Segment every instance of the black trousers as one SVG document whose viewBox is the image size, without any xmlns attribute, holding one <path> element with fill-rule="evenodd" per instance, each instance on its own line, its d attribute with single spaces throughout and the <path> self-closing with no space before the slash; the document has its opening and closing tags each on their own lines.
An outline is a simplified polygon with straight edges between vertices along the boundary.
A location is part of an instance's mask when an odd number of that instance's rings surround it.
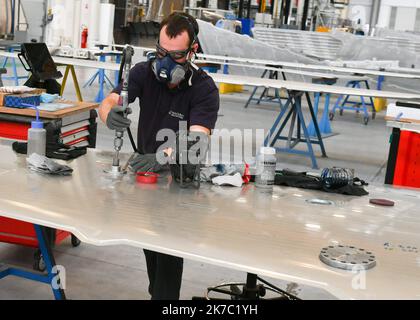
<svg viewBox="0 0 420 320">
<path fill-rule="evenodd" d="M 152 300 L 179 300 L 182 279 L 183 265 L 183 259 L 178 257 L 168 255 L 147 250 L 143 250 L 146 258 L 147 269 L 149 280 L 149 291 Z"/>
</svg>

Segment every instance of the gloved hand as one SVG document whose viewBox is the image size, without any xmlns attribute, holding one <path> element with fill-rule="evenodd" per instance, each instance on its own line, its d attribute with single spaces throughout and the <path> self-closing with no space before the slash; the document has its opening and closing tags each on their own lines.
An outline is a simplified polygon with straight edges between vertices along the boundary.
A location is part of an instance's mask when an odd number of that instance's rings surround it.
<svg viewBox="0 0 420 320">
<path fill-rule="evenodd" d="M 158 159 L 164 159 L 159 156 L 165 156 L 162 154 L 163 155 L 158 155 L 153 153 L 151 154 L 139 154 L 137 153 L 129 163 L 129 166 L 133 172 L 137 173 L 138 172 L 151 172 L 156 173 L 160 171 L 164 168 L 164 164 L 159 163 Z"/>
<path fill-rule="evenodd" d="M 114 106 L 110 111 L 107 117 L 106 122 L 107 127 L 112 130 L 116 130 L 123 131 L 130 126 L 131 122 L 131 120 L 127 118 L 124 118 L 123 113 L 123 107 L 121 106 Z M 127 108 L 126 111 L 127 115 L 132 113 L 132 112 L 131 108 Z"/>
</svg>

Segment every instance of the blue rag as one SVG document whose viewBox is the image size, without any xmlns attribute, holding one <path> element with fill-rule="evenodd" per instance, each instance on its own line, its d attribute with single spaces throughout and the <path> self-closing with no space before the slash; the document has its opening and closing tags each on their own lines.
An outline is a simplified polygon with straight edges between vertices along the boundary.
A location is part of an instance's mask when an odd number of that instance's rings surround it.
<svg viewBox="0 0 420 320">
<path fill-rule="evenodd" d="M 42 93 L 40 97 L 42 103 L 51 103 L 58 99 L 59 97 L 59 95 L 57 94 L 52 94 Z"/>
</svg>

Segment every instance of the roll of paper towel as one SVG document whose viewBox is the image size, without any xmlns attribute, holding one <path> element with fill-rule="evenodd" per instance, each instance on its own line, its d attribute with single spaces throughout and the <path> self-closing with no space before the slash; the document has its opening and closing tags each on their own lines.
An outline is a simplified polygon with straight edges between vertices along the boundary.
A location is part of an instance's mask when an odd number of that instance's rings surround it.
<svg viewBox="0 0 420 320">
<path fill-rule="evenodd" d="M 74 5 L 74 23 L 73 42 L 73 48 L 78 49 L 80 49 L 81 45 L 81 27 L 80 20 L 81 4 L 81 0 L 75 0 Z"/>
<path fill-rule="evenodd" d="M 99 30 L 100 8 L 100 0 L 91 0 L 90 3 L 90 12 L 88 30 L 89 34 L 88 37 L 88 44 L 89 48 L 93 48 L 95 45 L 99 40 Z"/>
<path fill-rule="evenodd" d="M 90 16 L 91 15 L 91 11 L 90 0 L 81 0 L 80 23 L 82 25 L 80 26 L 88 28 Z"/>
<path fill-rule="evenodd" d="M 102 44 L 112 44 L 113 40 L 114 19 L 115 15 L 115 5 L 113 4 L 103 3 L 104 4 L 100 4 L 100 8 L 99 31 L 99 43 Z"/>
</svg>

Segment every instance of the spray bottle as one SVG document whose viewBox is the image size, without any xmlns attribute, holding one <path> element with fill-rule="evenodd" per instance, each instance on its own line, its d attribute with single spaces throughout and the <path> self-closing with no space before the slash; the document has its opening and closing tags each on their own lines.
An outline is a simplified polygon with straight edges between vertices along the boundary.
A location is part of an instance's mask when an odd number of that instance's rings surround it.
<svg viewBox="0 0 420 320">
<path fill-rule="evenodd" d="M 35 153 L 39 155 L 45 156 L 46 152 L 46 132 L 43 122 L 39 120 L 39 110 L 36 106 L 28 104 L 22 104 L 22 106 L 32 108 L 36 110 L 36 120 L 31 122 L 31 127 L 28 131 L 28 139 L 27 154 L 28 158 L 31 154 Z"/>
</svg>

